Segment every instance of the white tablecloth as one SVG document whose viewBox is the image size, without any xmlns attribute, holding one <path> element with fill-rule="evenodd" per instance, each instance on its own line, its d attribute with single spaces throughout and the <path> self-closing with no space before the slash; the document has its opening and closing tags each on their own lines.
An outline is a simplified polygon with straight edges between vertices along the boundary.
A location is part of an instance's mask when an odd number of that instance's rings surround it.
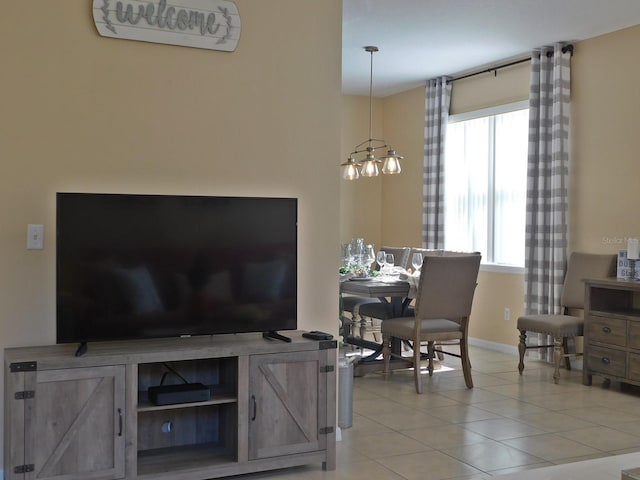
<svg viewBox="0 0 640 480">
<path fill-rule="evenodd" d="M 398 278 L 409 283 L 410 287 L 408 295 L 409 298 L 415 298 L 417 294 L 417 289 L 419 284 L 420 276 L 420 271 L 411 272 L 406 271 L 400 274 Z"/>
</svg>

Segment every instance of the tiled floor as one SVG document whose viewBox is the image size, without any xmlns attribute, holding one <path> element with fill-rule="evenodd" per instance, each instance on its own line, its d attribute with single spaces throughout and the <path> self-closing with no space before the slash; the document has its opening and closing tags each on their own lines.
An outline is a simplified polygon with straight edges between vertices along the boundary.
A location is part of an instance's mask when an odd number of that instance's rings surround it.
<svg viewBox="0 0 640 480">
<path fill-rule="evenodd" d="M 395 371 L 387 381 L 375 372 L 354 379 L 353 426 L 341 431 L 342 439 L 338 444 L 338 466 L 335 472 L 323 472 L 317 465 L 251 476 L 248 478 L 293 479 L 408 479 L 482 479 L 554 465 L 620 455 L 616 458 L 559 467 L 560 473 L 548 468 L 517 474 L 520 480 L 539 478 L 619 479 L 621 468 L 640 467 L 640 455 L 621 455 L 640 451 L 640 389 L 624 388 L 616 382 L 607 387 L 600 377 L 594 377 L 594 386 L 586 387 L 581 384 L 581 371 L 561 371 L 561 384 L 555 385 L 552 379 L 552 368 L 544 363 L 526 359 L 524 376 L 518 376 L 516 356 L 472 347 L 471 356 L 475 389 L 466 389 L 458 358 L 447 356 L 440 371 L 430 378 L 425 374 L 423 395 L 415 394 L 412 371 Z M 605 466 L 611 476 L 602 473 Z"/>
</svg>

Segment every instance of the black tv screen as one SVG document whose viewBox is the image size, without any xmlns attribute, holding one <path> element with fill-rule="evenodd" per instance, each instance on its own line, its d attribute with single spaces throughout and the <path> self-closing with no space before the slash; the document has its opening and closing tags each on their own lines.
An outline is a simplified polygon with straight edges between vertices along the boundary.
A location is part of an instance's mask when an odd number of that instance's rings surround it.
<svg viewBox="0 0 640 480">
<path fill-rule="evenodd" d="M 273 198 L 71 193 L 57 193 L 57 342 L 61 343 L 284 330 L 297 328 L 297 198 Z"/>
</svg>

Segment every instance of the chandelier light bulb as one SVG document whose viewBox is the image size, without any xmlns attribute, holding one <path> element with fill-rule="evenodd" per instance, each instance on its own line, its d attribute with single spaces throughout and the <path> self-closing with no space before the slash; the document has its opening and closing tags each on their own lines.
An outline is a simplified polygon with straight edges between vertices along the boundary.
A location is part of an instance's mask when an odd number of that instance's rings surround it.
<svg viewBox="0 0 640 480">
<path fill-rule="evenodd" d="M 360 175 L 359 172 L 360 163 L 356 162 L 354 158 L 350 155 L 347 160 L 340 165 L 343 169 L 343 178 L 347 180 L 354 180 L 358 179 Z"/>
<path fill-rule="evenodd" d="M 379 175 L 379 171 L 376 159 L 368 159 L 362 163 L 361 175 L 365 177 L 374 177 Z"/>
<path fill-rule="evenodd" d="M 382 169 L 383 174 L 396 174 L 401 173 L 401 168 L 400 161 L 403 157 L 398 156 L 394 150 L 390 149 L 387 154 L 387 155 L 383 157 L 384 163 Z"/>
<path fill-rule="evenodd" d="M 344 166 L 343 171 L 343 178 L 347 180 L 355 180 L 359 178 L 359 173 L 357 165 L 354 163 L 355 164 L 351 164 Z"/>
</svg>

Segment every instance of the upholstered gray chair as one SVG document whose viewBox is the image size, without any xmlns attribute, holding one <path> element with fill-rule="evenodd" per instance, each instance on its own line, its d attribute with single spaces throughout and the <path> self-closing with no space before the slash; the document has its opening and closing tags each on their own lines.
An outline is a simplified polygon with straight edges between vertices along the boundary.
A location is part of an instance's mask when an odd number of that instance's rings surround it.
<svg viewBox="0 0 640 480">
<path fill-rule="evenodd" d="M 359 316 L 362 325 L 370 324 L 370 328 L 375 337 L 377 332 L 380 331 L 380 322 L 386 320 L 396 317 L 402 316 L 406 317 L 413 316 L 415 312 L 414 302 L 403 304 L 402 312 L 398 313 L 391 304 L 383 302 L 366 302 L 357 306 L 357 316 Z M 436 249 L 410 248 L 407 257 L 410 263 L 413 253 L 422 253 L 423 257 L 430 256 L 449 257 L 475 255 L 479 255 L 481 252 L 465 252 Z M 444 355 L 440 349 L 436 349 L 437 356 L 440 360 L 444 359 Z M 438 346 L 446 345 L 449 342 L 436 342 Z M 453 344 L 459 343 L 454 340 Z"/>
<path fill-rule="evenodd" d="M 417 393 L 422 393 L 422 381 L 420 372 L 421 358 L 420 344 L 427 342 L 429 376 L 433 374 L 433 362 L 436 342 L 456 340 L 460 348 L 460 355 L 449 352 L 444 353 L 460 357 L 466 385 L 469 389 L 473 387 L 467 342 L 468 326 L 481 258 L 480 254 L 467 254 L 458 256 L 425 256 L 421 272 L 415 306 L 415 316 L 384 319 L 381 326 L 383 339 L 384 375 L 388 376 L 390 369 L 390 361 L 392 356 L 406 361 L 413 365 L 415 386 Z M 412 358 L 392 353 L 391 344 L 392 338 L 410 341 L 413 347 Z"/>
<path fill-rule="evenodd" d="M 568 348 L 568 338 L 583 336 L 584 322 L 582 316 L 572 314 L 578 314 L 577 310 L 583 310 L 585 289 L 583 279 L 588 278 L 601 278 L 615 275 L 617 255 L 613 254 L 593 254 L 573 252 L 569 259 L 561 296 L 562 313 L 558 314 L 548 314 L 526 315 L 519 317 L 517 321 L 517 328 L 520 333 L 518 348 L 519 356 L 518 371 L 522 375 L 524 368 L 524 357 L 527 349 L 541 349 L 554 348 L 554 371 L 553 378 L 555 383 L 559 383 L 560 375 L 559 370 L 561 361 L 564 357 L 567 370 L 571 370 L 570 355 Z M 553 336 L 553 344 L 545 345 L 526 345 L 527 332 L 531 332 Z M 574 355 L 582 355 L 580 352 Z"/>
<path fill-rule="evenodd" d="M 410 258 L 411 248 L 407 247 L 402 247 L 383 246 L 380 248 L 388 254 L 394 254 L 394 265 L 406 269 L 410 266 Z"/>
</svg>

